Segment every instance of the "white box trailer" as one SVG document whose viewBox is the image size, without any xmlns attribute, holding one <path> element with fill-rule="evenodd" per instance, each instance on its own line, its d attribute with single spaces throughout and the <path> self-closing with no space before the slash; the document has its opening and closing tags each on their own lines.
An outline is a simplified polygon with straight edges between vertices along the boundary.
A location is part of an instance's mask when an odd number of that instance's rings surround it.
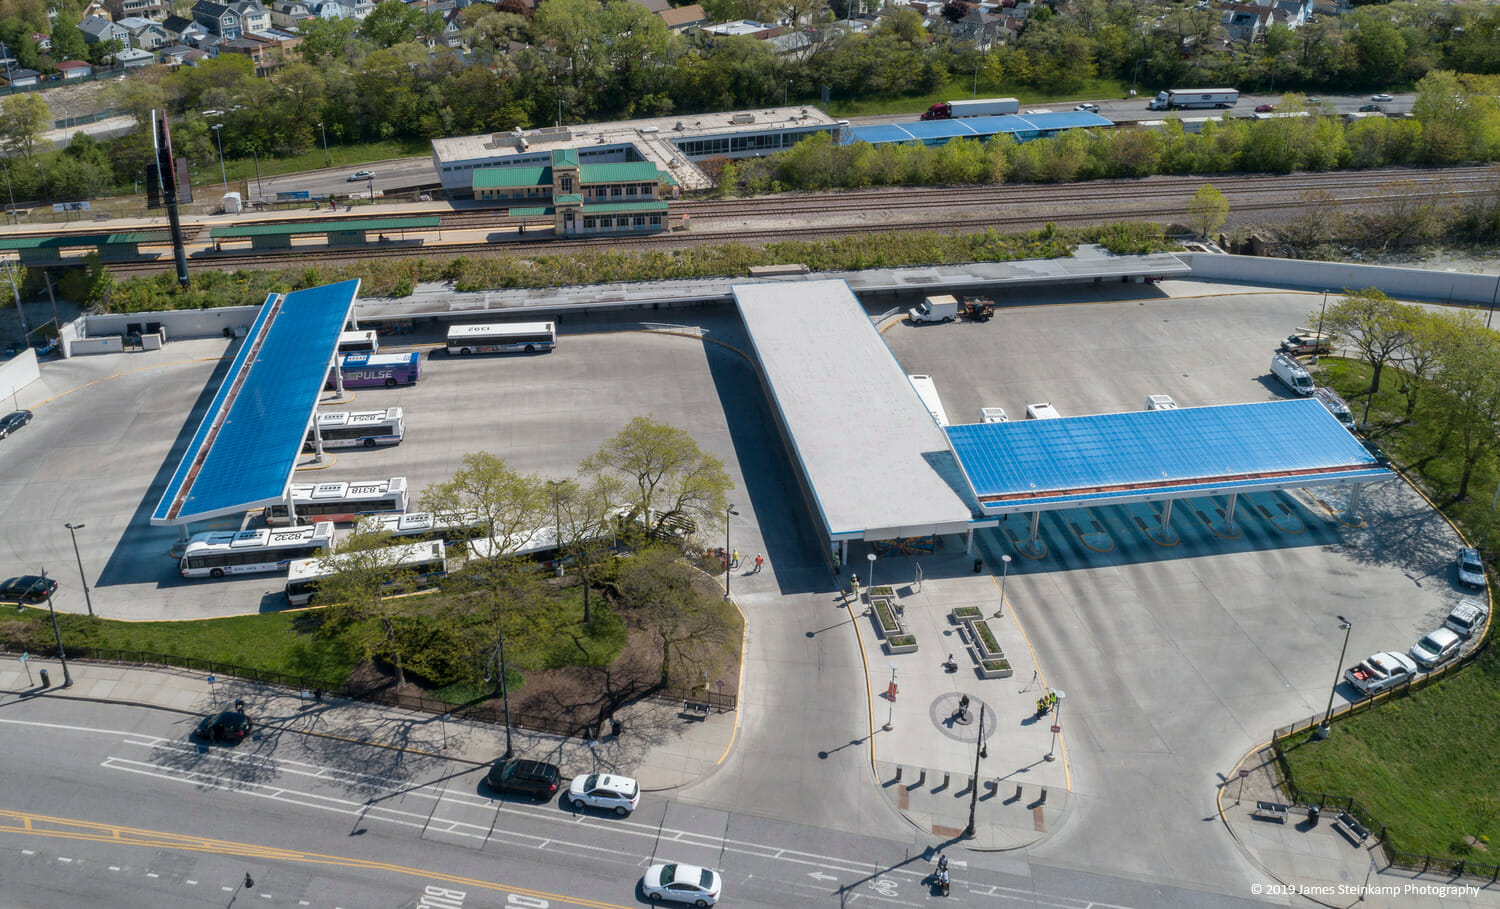
<svg viewBox="0 0 1500 909">
<path fill-rule="evenodd" d="M 990 98 L 982 99 L 956 100 L 948 102 L 949 116 L 953 119 L 1016 114 L 1019 110 L 1019 101 L 1015 98 Z"/>
<path fill-rule="evenodd" d="M 959 310 L 958 300 L 952 295 L 927 296 L 922 303 L 908 311 L 908 318 L 914 323 L 926 323 L 949 322 L 957 318 Z"/>
<path fill-rule="evenodd" d="M 1239 98 L 1238 90 L 1218 88 L 1219 89 L 1176 89 L 1162 91 L 1148 103 L 1147 110 L 1222 109 L 1234 106 Z"/>
</svg>

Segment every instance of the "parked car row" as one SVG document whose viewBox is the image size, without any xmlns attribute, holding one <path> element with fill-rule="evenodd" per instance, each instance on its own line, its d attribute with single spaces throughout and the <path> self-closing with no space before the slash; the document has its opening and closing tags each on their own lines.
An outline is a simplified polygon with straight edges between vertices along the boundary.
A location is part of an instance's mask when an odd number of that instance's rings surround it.
<svg viewBox="0 0 1500 909">
<path fill-rule="evenodd" d="M 1348 683 L 1365 695 L 1371 695 L 1406 684 L 1420 672 L 1432 670 L 1459 653 L 1465 641 L 1483 628 L 1487 614 L 1487 606 L 1476 599 L 1465 598 L 1453 608 L 1442 626 L 1424 635 L 1404 653 L 1390 651 L 1376 653 L 1345 671 L 1344 678 Z"/>
</svg>

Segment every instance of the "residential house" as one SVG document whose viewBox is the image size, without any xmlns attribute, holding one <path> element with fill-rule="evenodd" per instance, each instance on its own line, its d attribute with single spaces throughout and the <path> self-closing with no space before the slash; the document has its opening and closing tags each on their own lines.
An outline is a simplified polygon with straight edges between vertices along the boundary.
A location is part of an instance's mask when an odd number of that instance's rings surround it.
<svg viewBox="0 0 1500 909">
<path fill-rule="evenodd" d="M 77 79 L 91 75 L 93 71 L 92 65 L 85 61 L 73 60 L 67 60 L 56 64 L 56 68 L 60 71 L 64 80 Z"/>
<path fill-rule="evenodd" d="M 656 12 L 672 33 L 681 33 L 700 26 L 706 23 L 708 19 L 701 5 L 696 3 L 682 7 L 670 8 Z"/>
<path fill-rule="evenodd" d="M 226 40 L 233 40 L 246 34 L 267 31 L 272 28 L 270 12 L 256 0 L 239 0 L 226 4 L 215 2 L 211 0 L 197 0 L 192 7 L 192 18 L 210 34 Z"/>
<path fill-rule="evenodd" d="M 107 19 L 113 21 L 113 18 L 103 0 L 89 0 L 79 17 L 80 20 L 92 17 L 97 17 Z M 48 14 L 51 15 L 50 9 Z"/>
<path fill-rule="evenodd" d="M 165 0 L 103 0 L 103 4 L 110 17 L 116 21 L 131 17 L 139 17 L 161 21 L 169 11 Z"/>
<path fill-rule="evenodd" d="M 299 29 L 303 23 L 317 19 L 309 4 L 298 0 L 276 0 L 271 7 L 271 20 L 274 27 L 284 29 Z"/>
<path fill-rule="evenodd" d="M 168 34 L 170 40 L 190 47 L 199 48 L 208 36 L 208 32 L 202 25 L 187 17 L 172 15 L 163 20 L 161 24 Z"/>
<path fill-rule="evenodd" d="M 706 24 L 699 27 L 699 31 L 711 36 L 726 37 L 738 36 L 755 38 L 761 40 L 773 37 L 781 33 L 781 28 L 775 25 L 756 22 L 752 20 L 740 20 L 730 22 Z"/>
<path fill-rule="evenodd" d="M 976 5 L 957 21 L 948 25 L 948 31 L 958 40 L 972 44 L 977 51 L 986 52 L 996 45 L 1005 43 L 1009 35 L 1005 21 L 1007 15 L 997 10 Z"/>
<path fill-rule="evenodd" d="M 105 43 L 117 39 L 122 47 L 128 47 L 130 43 L 130 34 L 128 30 L 106 18 L 91 16 L 82 20 L 78 26 L 86 43 L 93 44 Z"/>
<path fill-rule="evenodd" d="M 303 39 L 299 36 L 284 32 L 273 30 L 264 33 L 246 34 L 234 39 L 225 40 L 218 47 L 218 53 L 237 53 L 250 57 L 254 64 L 256 74 L 264 76 L 284 65 L 291 51 L 301 44 Z"/>
<path fill-rule="evenodd" d="M 11 67 L 0 72 L 0 80 L 9 86 L 20 87 L 36 85 L 40 79 L 40 73 L 34 70 L 20 67 Z"/>
<path fill-rule="evenodd" d="M 127 69 L 139 68 L 152 65 L 157 61 L 154 52 L 133 47 L 125 47 L 114 54 L 115 60 L 122 66 Z"/>
<path fill-rule="evenodd" d="M 1224 3 L 1221 7 L 1221 22 L 1231 42 L 1249 44 L 1259 39 L 1273 21 L 1273 13 L 1271 8 L 1256 5 L 1252 3 Z"/>
<path fill-rule="evenodd" d="M 316 0 L 311 7 L 314 13 L 320 18 L 329 20 L 350 18 L 362 20 L 368 16 L 375 6 L 374 0 Z"/>
<path fill-rule="evenodd" d="M 35 45 L 39 53 L 50 53 L 52 46 L 51 39 L 49 35 L 38 33 L 33 33 L 32 38 Z"/>
<path fill-rule="evenodd" d="M 632 0 L 650 11 L 658 15 L 671 9 L 670 5 L 667 0 Z"/>
<path fill-rule="evenodd" d="M 202 52 L 182 44 L 173 44 L 157 49 L 157 59 L 162 64 L 175 67 L 188 63 L 194 55 L 203 56 Z"/>
<path fill-rule="evenodd" d="M 152 51 L 174 42 L 160 23 L 141 17 L 127 17 L 115 23 L 129 32 L 131 46 Z"/>
<path fill-rule="evenodd" d="M 812 39 L 806 31 L 787 31 L 765 40 L 766 44 L 779 56 L 800 60 L 806 57 L 813 45 Z"/>
</svg>

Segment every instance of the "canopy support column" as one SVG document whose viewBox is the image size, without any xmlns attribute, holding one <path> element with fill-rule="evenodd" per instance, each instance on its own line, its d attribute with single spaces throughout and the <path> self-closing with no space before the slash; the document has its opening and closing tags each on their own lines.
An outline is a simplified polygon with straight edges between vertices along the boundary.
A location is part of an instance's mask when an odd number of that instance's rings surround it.
<svg viewBox="0 0 1500 909">
<path fill-rule="evenodd" d="M 1352 526 L 1361 526 L 1365 523 L 1358 511 L 1364 483 L 1354 483 L 1351 488 L 1345 511 L 1338 517 L 1341 523 Z"/>
</svg>

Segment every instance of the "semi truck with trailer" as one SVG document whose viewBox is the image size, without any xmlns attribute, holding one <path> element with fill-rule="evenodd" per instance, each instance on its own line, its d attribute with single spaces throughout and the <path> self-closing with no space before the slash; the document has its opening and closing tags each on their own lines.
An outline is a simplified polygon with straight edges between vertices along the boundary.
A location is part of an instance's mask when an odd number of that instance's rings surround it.
<svg viewBox="0 0 1500 909">
<path fill-rule="evenodd" d="M 1020 108 L 1018 98 L 989 98 L 941 102 L 933 105 L 921 115 L 921 120 L 940 120 L 1017 114 Z"/>
<path fill-rule="evenodd" d="M 1194 109 L 1221 109 L 1233 107 L 1237 102 L 1239 95 L 1238 91 L 1233 89 L 1175 89 L 1161 91 L 1155 98 L 1148 102 L 1146 109 L 1164 111 Z"/>
</svg>

